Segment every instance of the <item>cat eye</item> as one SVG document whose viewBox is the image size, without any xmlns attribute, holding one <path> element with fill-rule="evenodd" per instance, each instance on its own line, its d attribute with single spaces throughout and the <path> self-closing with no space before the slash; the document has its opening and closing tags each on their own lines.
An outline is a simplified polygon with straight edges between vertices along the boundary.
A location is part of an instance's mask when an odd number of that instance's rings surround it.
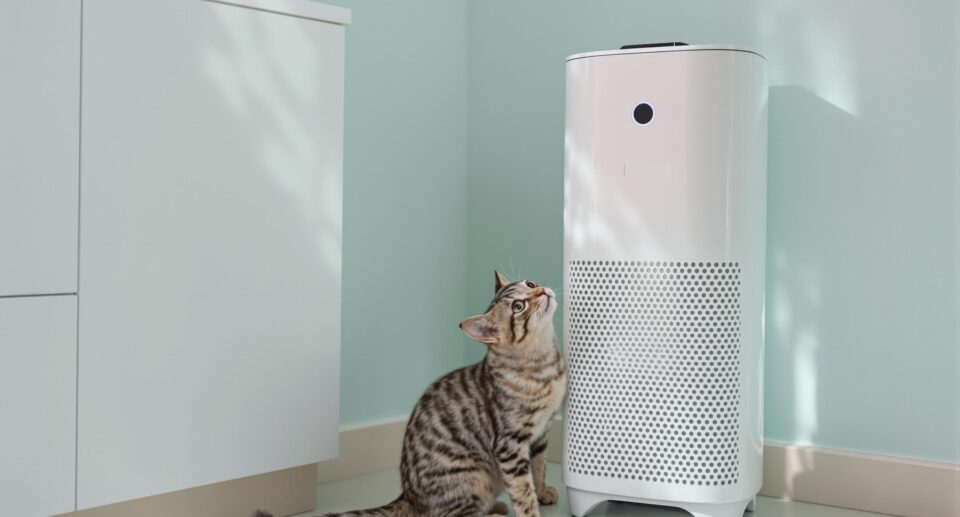
<svg viewBox="0 0 960 517">
<path fill-rule="evenodd" d="M 517 313 L 521 312 L 524 308 L 525 307 L 525 303 L 521 301 L 515 301 L 512 306 L 513 312 Z"/>
<path fill-rule="evenodd" d="M 536 284 L 535 283 L 531 281 L 527 281 L 526 284 L 527 287 L 531 288 L 535 288 L 536 286 Z"/>
</svg>

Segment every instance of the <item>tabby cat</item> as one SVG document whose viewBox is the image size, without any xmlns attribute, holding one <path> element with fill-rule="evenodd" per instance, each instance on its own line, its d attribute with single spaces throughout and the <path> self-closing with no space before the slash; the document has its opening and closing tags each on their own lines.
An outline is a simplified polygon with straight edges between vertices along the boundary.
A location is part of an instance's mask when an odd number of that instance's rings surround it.
<svg viewBox="0 0 960 517">
<path fill-rule="evenodd" d="M 402 494 L 393 502 L 375 509 L 327 515 L 341 517 L 375 516 L 398 517 L 497 517 L 507 514 L 507 507 L 496 499 L 501 490 L 506 489 L 518 517 L 539 517 L 539 504 L 554 504 L 558 497 L 556 490 L 545 485 L 545 453 L 550 422 L 565 393 L 566 365 L 557 347 L 552 320 L 557 304 L 552 290 L 527 280 L 510 283 L 502 274 L 496 273 L 495 296 L 484 314 L 468 318 L 459 324 L 463 332 L 487 346 L 486 356 L 481 362 L 452 372 L 433 383 L 416 404 L 407 425 L 403 442 L 401 461 Z"/>
</svg>

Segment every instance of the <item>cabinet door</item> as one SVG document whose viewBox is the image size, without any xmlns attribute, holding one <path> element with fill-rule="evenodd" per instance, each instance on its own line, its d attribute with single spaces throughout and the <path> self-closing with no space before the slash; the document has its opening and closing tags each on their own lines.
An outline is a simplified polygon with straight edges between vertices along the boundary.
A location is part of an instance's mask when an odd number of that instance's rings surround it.
<svg viewBox="0 0 960 517">
<path fill-rule="evenodd" d="M 15 516 L 36 516 L 56 514 L 74 510 L 75 493 L 76 385 L 76 295 L 0 299 L 0 514 Z"/>
<path fill-rule="evenodd" d="M 0 295 L 76 293 L 77 263 L 77 232 L 80 58 L 80 2 L 76 0 L 3 0 L 0 4 L 0 63 L 3 67 L 0 83 Z"/>
<path fill-rule="evenodd" d="M 338 451 L 343 26 L 238 6 L 191 0 L 84 0 L 83 102 L 78 497 L 80 509 L 335 458 Z"/>
</svg>

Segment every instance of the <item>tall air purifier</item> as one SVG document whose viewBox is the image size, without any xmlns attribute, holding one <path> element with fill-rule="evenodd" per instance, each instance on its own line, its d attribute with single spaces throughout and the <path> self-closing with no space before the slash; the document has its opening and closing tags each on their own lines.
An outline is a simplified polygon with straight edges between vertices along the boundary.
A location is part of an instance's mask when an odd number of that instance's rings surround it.
<svg viewBox="0 0 960 517">
<path fill-rule="evenodd" d="M 582 516 L 601 501 L 611 500 L 680 507 L 699 517 L 733 517 L 750 508 L 762 482 L 762 391 L 767 100 L 766 59 L 752 50 L 726 45 L 670 45 L 642 45 L 569 56 L 566 66 L 564 329 L 565 345 L 569 359 L 569 396 L 564 415 L 564 475 L 572 515 Z"/>
</svg>

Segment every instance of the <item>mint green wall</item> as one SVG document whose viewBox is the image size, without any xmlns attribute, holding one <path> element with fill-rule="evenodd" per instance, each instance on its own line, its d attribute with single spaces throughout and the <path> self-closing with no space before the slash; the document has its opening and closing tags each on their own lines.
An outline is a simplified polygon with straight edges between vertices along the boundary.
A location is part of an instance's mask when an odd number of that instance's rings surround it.
<svg viewBox="0 0 960 517">
<path fill-rule="evenodd" d="M 344 190 L 341 421 L 342 426 L 406 415 L 430 381 L 464 362 L 464 340 L 457 326 L 464 312 L 466 145 L 466 73 L 467 35 L 466 2 L 428 1 L 342 0 L 333 3 L 353 9 L 353 24 L 346 31 L 346 80 Z"/>
<path fill-rule="evenodd" d="M 769 177 L 768 277 L 765 433 L 769 439 L 949 461 L 960 461 L 960 393 L 957 323 L 957 17 L 955 1 L 870 1 L 785 0 L 746 2 L 681 1 L 489 0 L 470 2 L 470 58 L 467 295 L 468 310 L 481 310 L 490 293 L 490 269 L 497 267 L 556 286 L 561 286 L 564 56 L 575 52 L 614 48 L 624 43 L 666 41 L 741 43 L 760 48 L 771 62 Z M 468 357 L 479 357 L 478 347 L 468 347 Z"/>
<path fill-rule="evenodd" d="M 465 316 L 483 310 L 492 292 L 492 268 L 560 287 L 562 270 L 563 68 L 566 54 L 615 47 L 624 43 L 674 40 L 741 43 L 760 48 L 771 62 L 766 403 L 766 436 L 774 440 L 960 462 L 960 353 L 958 349 L 958 134 L 958 12 L 953 0 L 842 2 L 820 0 L 730 1 L 419 0 L 415 1 L 357 0 L 335 2 L 353 9 L 354 23 L 347 32 L 342 423 L 347 425 L 406 415 L 424 387 L 435 377 L 482 354 L 482 346 L 462 339 L 455 325 Z"/>
</svg>

